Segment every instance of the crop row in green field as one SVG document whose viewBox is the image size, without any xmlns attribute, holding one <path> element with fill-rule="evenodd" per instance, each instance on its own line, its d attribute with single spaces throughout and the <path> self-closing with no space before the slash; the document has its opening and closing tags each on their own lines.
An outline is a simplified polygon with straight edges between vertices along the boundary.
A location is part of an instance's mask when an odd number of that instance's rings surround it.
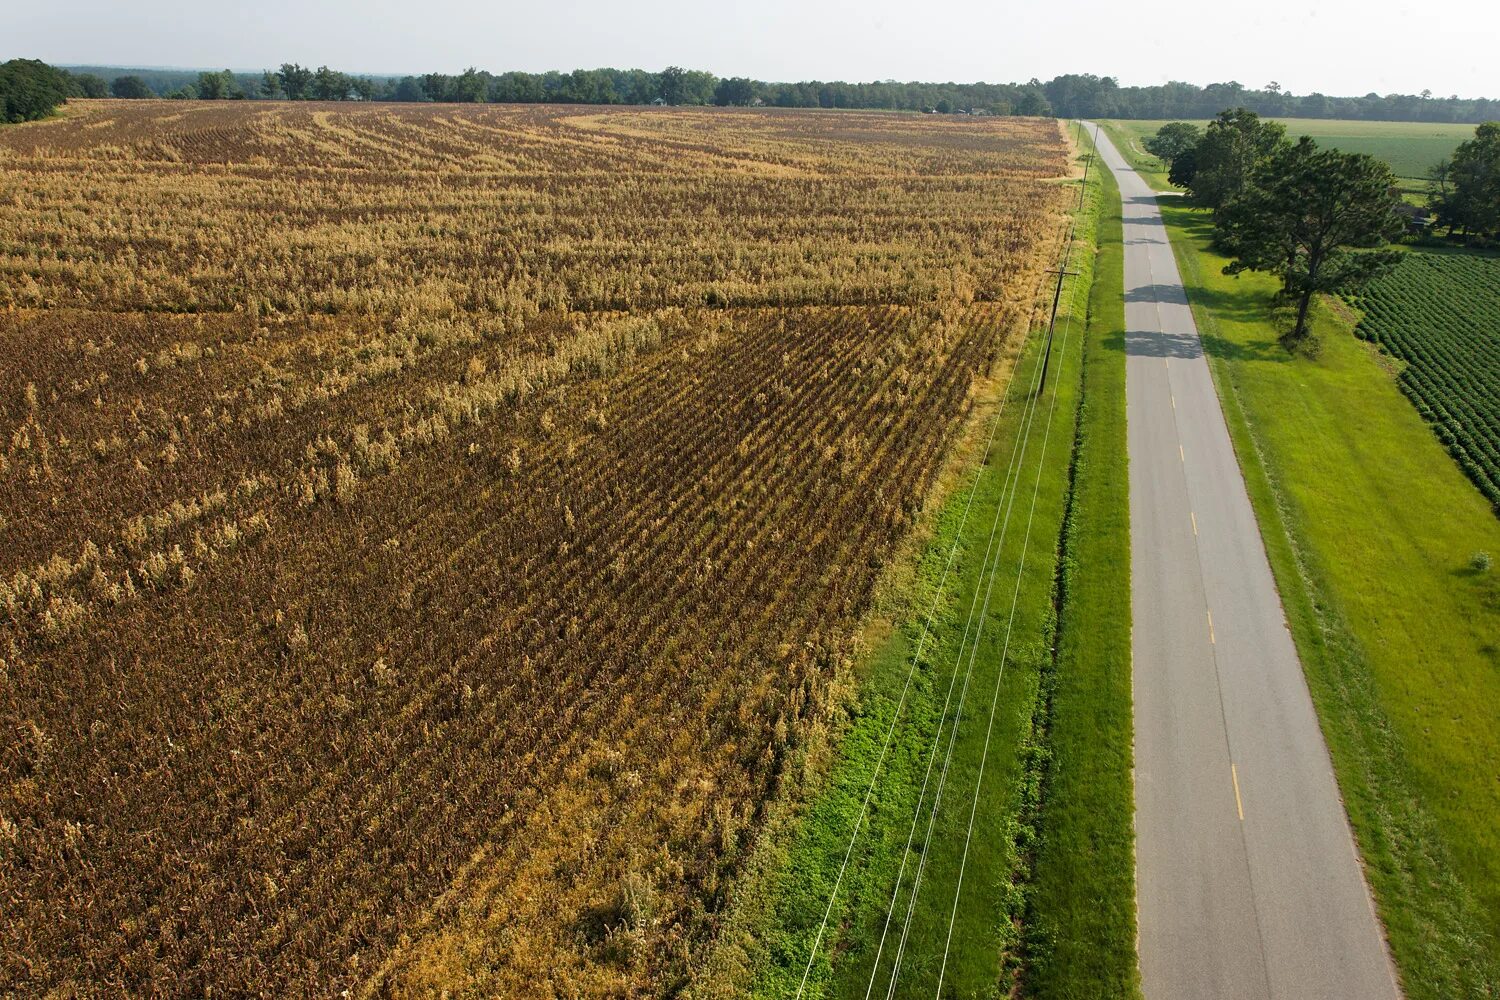
<svg viewBox="0 0 1500 1000">
<path fill-rule="evenodd" d="M 1491 502 L 1500 505 L 1500 258 L 1468 254 L 1415 252 L 1405 255 L 1397 269 L 1369 284 L 1357 299 L 1365 314 L 1355 331 L 1406 363 L 1398 382 L 1469 477 Z"/>
</svg>

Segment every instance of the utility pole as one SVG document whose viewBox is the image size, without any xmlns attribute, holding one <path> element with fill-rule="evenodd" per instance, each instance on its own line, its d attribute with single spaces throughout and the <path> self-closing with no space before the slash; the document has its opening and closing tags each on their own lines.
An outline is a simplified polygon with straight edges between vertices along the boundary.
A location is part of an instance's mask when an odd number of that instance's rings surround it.
<svg viewBox="0 0 1500 1000">
<path fill-rule="evenodd" d="M 1080 192 L 1078 208 L 1082 208 L 1084 196 L 1086 192 L 1089 172 L 1094 153 L 1091 151 L 1085 155 L 1085 169 L 1080 188 Z"/>
<path fill-rule="evenodd" d="M 1062 269 L 1048 269 L 1047 274 L 1056 273 L 1058 277 L 1051 312 L 1044 351 L 1043 365 L 1037 389 L 1038 398 L 1044 390 L 1050 363 L 1056 317 L 1059 306 L 1061 290 L 1064 276 L 1077 276 L 1080 272 L 1071 271 Z"/>
<path fill-rule="evenodd" d="M 1090 167 L 1098 146 L 1099 127 L 1096 123 L 1093 134 L 1093 149 L 1085 155 L 1085 170 L 1081 184 L 1078 208 L 1082 208 Z M 1078 141 L 1081 146 L 1081 133 L 1083 121 L 1078 119 Z"/>
</svg>

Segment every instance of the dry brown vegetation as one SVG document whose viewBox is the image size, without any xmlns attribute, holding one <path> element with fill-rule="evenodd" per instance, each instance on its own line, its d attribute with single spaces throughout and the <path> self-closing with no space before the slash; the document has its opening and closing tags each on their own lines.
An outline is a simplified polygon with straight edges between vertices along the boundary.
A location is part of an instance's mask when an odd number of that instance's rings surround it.
<svg viewBox="0 0 1500 1000">
<path fill-rule="evenodd" d="M 809 113 L 94 102 L 67 120 L 0 134 L 0 746 L 0 994 L 223 996 L 662 993 L 680 982 L 709 939 L 757 823 L 865 610 L 882 562 L 910 528 L 980 378 L 1031 314 L 1040 270 L 1056 239 L 1064 150 L 1053 122 Z"/>
</svg>

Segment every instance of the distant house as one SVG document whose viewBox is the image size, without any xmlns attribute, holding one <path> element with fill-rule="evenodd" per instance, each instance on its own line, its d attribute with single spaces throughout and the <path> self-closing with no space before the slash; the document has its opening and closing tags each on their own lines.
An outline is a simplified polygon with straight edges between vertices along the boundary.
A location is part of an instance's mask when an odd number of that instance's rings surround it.
<svg viewBox="0 0 1500 1000">
<path fill-rule="evenodd" d="M 660 97 L 655 97 L 651 102 L 651 106 L 666 106 L 667 103 L 664 98 Z"/>
<path fill-rule="evenodd" d="M 1403 219 L 1408 235 L 1422 235 L 1428 232 L 1433 222 L 1429 209 L 1402 201 L 1396 208 L 1396 213 Z"/>
</svg>

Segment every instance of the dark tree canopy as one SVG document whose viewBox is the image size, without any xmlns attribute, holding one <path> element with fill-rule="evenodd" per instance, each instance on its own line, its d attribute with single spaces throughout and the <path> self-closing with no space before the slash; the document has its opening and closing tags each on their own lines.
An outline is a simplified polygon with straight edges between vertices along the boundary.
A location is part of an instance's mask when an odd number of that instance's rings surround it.
<svg viewBox="0 0 1500 1000">
<path fill-rule="evenodd" d="M 285 92 L 280 74 L 267 70 L 262 73 L 261 79 L 256 89 L 258 96 L 265 99 L 280 99 L 285 97 Z"/>
<path fill-rule="evenodd" d="M 1436 187 L 1429 199 L 1439 224 L 1447 227 L 1450 232 L 1483 239 L 1500 239 L 1500 122 L 1488 122 L 1477 127 L 1474 138 L 1461 143 L 1450 159 L 1439 163 L 1432 171 Z"/>
<path fill-rule="evenodd" d="M 759 86 L 756 81 L 743 77 L 721 79 L 714 90 L 714 104 L 721 106 L 748 106 L 759 98 Z"/>
<path fill-rule="evenodd" d="M 1053 114 L 1054 110 L 1047 97 L 1038 89 L 1028 88 L 1021 95 L 1014 105 L 1014 114 L 1022 116 L 1048 116 Z"/>
<path fill-rule="evenodd" d="M 452 100 L 461 103 L 481 103 L 486 100 L 487 88 L 487 82 L 476 68 L 469 67 L 453 81 L 452 92 Z"/>
<path fill-rule="evenodd" d="M 1193 148 L 1192 169 L 1175 171 L 1196 202 L 1217 209 L 1244 190 L 1253 172 L 1285 140 L 1285 127 L 1279 123 L 1262 120 L 1255 112 L 1240 108 L 1222 111 L 1211 123 Z"/>
<path fill-rule="evenodd" d="M 243 97 L 243 93 L 239 88 L 232 73 L 228 69 L 218 72 L 201 72 L 195 85 L 199 99 L 210 100 L 222 100 Z"/>
<path fill-rule="evenodd" d="M 1190 149 L 1194 149 L 1202 136 L 1202 130 L 1195 124 L 1187 122 L 1170 122 L 1159 129 L 1156 134 L 1144 142 L 1145 150 L 1162 162 L 1169 165 L 1179 156 Z"/>
<path fill-rule="evenodd" d="M 350 96 L 351 86 L 350 76 L 331 69 L 325 65 L 319 67 L 313 75 L 311 86 L 311 99 L 326 101 L 346 100 Z"/>
<path fill-rule="evenodd" d="M 1250 270 L 1274 273 L 1282 282 L 1283 294 L 1296 303 L 1295 327 L 1283 340 L 1292 348 L 1306 340 L 1308 311 L 1314 294 L 1351 288 L 1394 265 L 1399 253 L 1377 249 L 1398 236 L 1404 227 L 1396 208 L 1400 203 L 1389 166 L 1367 155 L 1319 149 L 1309 137 L 1303 137 L 1295 144 L 1282 143 L 1255 167 L 1245 187 L 1222 206 L 1215 219 L 1220 242 L 1234 257 L 1224 270 L 1228 275 Z"/>
<path fill-rule="evenodd" d="M 1196 145 L 1181 151 L 1170 161 L 1168 173 L 1168 182 L 1175 186 L 1186 188 L 1191 186 L 1197 170 L 1197 156 Z"/>
<path fill-rule="evenodd" d="M 68 81 L 62 72 L 38 60 L 13 59 L 0 65 L 0 122 L 9 123 L 37 120 L 49 116 L 68 98 Z"/>
<path fill-rule="evenodd" d="M 1272 82 L 1257 90 L 1232 81 L 1201 86 L 1180 82 L 1144 87 L 1121 86 L 1114 77 L 1091 74 L 1064 74 L 1047 81 L 954 83 L 887 80 L 860 82 L 808 80 L 777 82 L 738 78 L 722 79 L 711 73 L 672 66 L 658 73 L 639 69 L 596 68 L 567 71 L 492 73 L 475 67 L 458 74 L 433 73 L 412 78 L 433 83 L 417 92 L 400 77 L 362 77 L 328 70 L 318 91 L 317 71 L 290 62 L 267 75 L 233 73 L 236 88 L 246 97 L 303 100 L 478 101 L 520 103 L 648 104 L 655 100 L 684 105 L 762 103 L 775 107 L 907 110 L 978 110 L 999 115 L 1173 119 L 1208 119 L 1227 107 L 1241 107 L 1265 116 L 1478 123 L 1500 117 L 1500 100 L 1434 97 L 1429 93 L 1332 97 L 1316 93 L 1297 97 Z M 185 96 L 200 92 L 197 71 L 92 66 L 72 68 L 77 75 L 138 76 L 155 94 Z"/>
<path fill-rule="evenodd" d="M 294 63 L 284 63 L 277 74 L 282 89 L 289 100 L 303 100 L 312 98 L 314 71 Z"/>
<path fill-rule="evenodd" d="M 139 75 L 123 75 L 115 78 L 110 85 L 110 90 L 113 97 L 124 99 L 142 99 L 154 97 L 156 95 Z"/>
<path fill-rule="evenodd" d="M 669 104 L 681 104 L 683 95 L 683 78 L 686 71 L 676 66 L 669 66 L 660 73 L 660 84 L 661 92 L 659 96 Z"/>
<path fill-rule="evenodd" d="M 408 76 L 401 79 L 390 96 L 393 101 L 418 103 L 430 100 L 420 81 L 416 77 Z"/>
<path fill-rule="evenodd" d="M 105 98 L 109 96 L 109 85 L 102 77 L 92 73 L 68 73 L 64 72 L 64 76 L 67 86 L 67 96 L 92 99 Z"/>
</svg>

